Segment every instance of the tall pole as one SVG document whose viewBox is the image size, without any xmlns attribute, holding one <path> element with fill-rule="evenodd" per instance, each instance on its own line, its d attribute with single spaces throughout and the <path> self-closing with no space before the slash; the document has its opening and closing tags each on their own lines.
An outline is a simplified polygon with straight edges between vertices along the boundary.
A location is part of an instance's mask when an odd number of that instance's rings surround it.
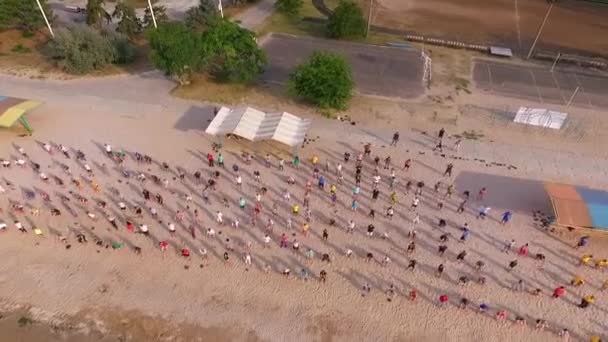
<svg viewBox="0 0 608 342">
<path fill-rule="evenodd" d="M 222 20 L 224 17 L 223 10 L 222 1 L 223 0 L 218 0 L 218 8 L 220 12 Z"/>
<path fill-rule="evenodd" d="M 558 53 L 554 62 L 550 70 L 552 73 L 554 70 L 554 69 L 556 66 L 558 62 L 561 57 L 561 52 L 558 52 Z"/>
<path fill-rule="evenodd" d="M 151 0 L 148 0 L 149 9 L 153 20 L 154 27 L 157 28 L 157 23 L 155 17 L 154 11 L 152 5 Z"/>
<path fill-rule="evenodd" d="M 370 0 L 370 5 L 368 14 L 367 29 L 366 34 L 366 36 L 367 38 L 371 27 L 372 15 L 373 4 L 373 0 Z"/>
<path fill-rule="evenodd" d="M 41 4 L 39 0 L 36 0 L 37 3 L 40 11 L 44 19 L 50 33 L 53 38 L 55 37 L 52 29 L 45 13 Z"/>
<path fill-rule="evenodd" d="M 567 108 L 569 108 L 574 99 L 578 93 L 580 89 L 580 86 L 577 86 L 577 87 L 574 91 L 567 104 Z"/>
<path fill-rule="evenodd" d="M 546 13 L 540 26 L 536 36 L 530 49 L 526 59 L 529 59 L 532 55 L 534 49 L 540 36 L 545 25 L 547 21 L 551 11 L 556 1 L 552 0 L 550 5 Z"/>
</svg>

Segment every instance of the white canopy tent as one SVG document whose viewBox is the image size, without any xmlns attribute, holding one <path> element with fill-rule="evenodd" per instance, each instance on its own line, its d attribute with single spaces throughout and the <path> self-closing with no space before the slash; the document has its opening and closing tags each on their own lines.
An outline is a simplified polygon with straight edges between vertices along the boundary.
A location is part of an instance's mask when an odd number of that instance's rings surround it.
<svg viewBox="0 0 608 342">
<path fill-rule="evenodd" d="M 300 145 L 303 141 L 306 134 L 311 125 L 311 121 L 307 119 L 303 119 L 286 112 L 278 113 L 266 113 L 250 107 L 238 108 L 232 109 L 225 107 L 221 107 L 212 121 L 207 128 L 205 132 L 211 135 L 218 136 L 229 134 L 233 134 L 252 141 L 269 140 L 274 140 L 293 147 Z"/>
</svg>

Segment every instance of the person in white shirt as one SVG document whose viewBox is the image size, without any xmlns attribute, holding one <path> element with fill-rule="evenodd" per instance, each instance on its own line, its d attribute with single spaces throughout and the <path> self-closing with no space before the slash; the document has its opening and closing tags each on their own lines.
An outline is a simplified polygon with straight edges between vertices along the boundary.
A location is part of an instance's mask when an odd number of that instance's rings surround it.
<svg viewBox="0 0 608 342">
<path fill-rule="evenodd" d="M 251 256 L 250 254 L 246 254 L 245 259 L 245 263 L 247 266 L 251 266 L 252 262 L 251 260 Z"/>
<path fill-rule="evenodd" d="M 216 214 L 216 220 L 218 224 L 223 224 L 223 215 L 219 210 Z"/>
<path fill-rule="evenodd" d="M 139 227 L 139 228 L 141 232 L 142 233 L 147 235 L 149 233 L 148 226 L 144 224 L 141 224 Z"/>
<path fill-rule="evenodd" d="M 107 144 L 104 144 L 104 148 L 107 154 L 110 155 L 112 154 L 112 149 L 111 145 Z"/>
<path fill-rule="evenodd" d="M 174 232 L 175 234 L 176 228 L 174 223 L 169 223 L 168 226 L 169 231 L 173 236 Z"/>
<path fill-rule="evenodd" d="M 239 174 L 236 178 L 236 183 L 238 187 L 241 187 L 242 183 L 242 178 Z"/>
<path fill-rule="evenodd" d="M 3 230 L 7 228 L 7 224 L 3 222 L 1 222 L 0 225 L 0 230 Z"/>
<path fill-rule="evenodd" d="M 264 248 L 269 248 L 269 247 L 271 240 L 270 236 L 267 233 L 264 237 Z"/>
</svg>

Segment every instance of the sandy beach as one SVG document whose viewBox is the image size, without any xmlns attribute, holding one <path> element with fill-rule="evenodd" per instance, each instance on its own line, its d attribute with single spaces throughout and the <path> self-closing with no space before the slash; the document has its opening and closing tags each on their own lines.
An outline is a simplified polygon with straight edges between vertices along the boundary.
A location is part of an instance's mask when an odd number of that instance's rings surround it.
<svg viewBox="0 0 608 342">
<path fill-rule="evenodd" d="M 1 186 L 7 191 L 0 196 L 1 219 L 9 226 L 0 235 L 0 297 L 3 312 L 11 312 L 11 327 L 23 316 L 34 322 L 15 329 L 63 330 L 59 337 L 101 341 L 119 336 L 126 340 L 191 341 L 195 340 L 282 341 L 409 341 L 432 340 L 459 341 L 554 341 L 565 327 L 575 341 L 606 333 L 608 292 L 600 291 L 608 276 L 607 272 L 578 264 L 582 254 L 594 254 L 594 260 L 608 257 L 606 236 L 592 232 L 590 245 L 581 251 L 571 248 L 585 232 L 560 230 L 553 233 L 539 227 L 531 212 L 549 213 L 550 205 L 540 182 L 550 179 L 604 188 L 608 185 L 601 162 L 586 175 L 579 173 L 578 165 L 539 162 L 555 158 L 544 151 L 519 149 L 517 161 L 508 159 L 513 147 L 499 142 L 464 140 L 458 152 L 453 147 L 456 132 L 446 132 L 444 153 L 432 151 L 440 125 L 423 134 L 401 119 L 386 127 L 316 118 L 309 135 L 310 143 L 300 150 L 301 167 L 293 169 L 288 149 L 262 143 L 255 145 L 229 139 L 223 147 L 226 169 L 207 166 L 207 153 L 212 153 L 213 138 L 202 133 L 212 116 L 213 106 L 170 98 L 153 87 L 116 93 L 110 86 L 89 92 L 88 80 L 53 89 L 47 81 L 28 80 L 0 86 L 0 93 L 23 97 L 28 86 L 32 86 L 32 96 L 46 103 L 28 117 L 36 131 L 34 137 L 17 137 L 15 130 L 1 131 L 0 158 L 19 160 L 18 146 L 26 151 L 28 159 L 40 165 L 40 171 L 14 165 L 1 171 Z M 371 157 L 364 160 L 358 211 L 351 210 L 356 158 L 365 143 L 372 143 Z M 303 235 L 305 183 L 312 179 L 311 212 L 310 233 Z M 199 170 L 205 182 L 216 169 L 220 172 L 215 191 L 208 190 L 209 204 L 203 200 L 203 188 L 193 174 Z M 377 154 L 380 158 L 379 200 L 371 200 L 373 160 Z M 397 199 L 392 220 L 384 213 L 391 204 L 389 183 L 391 168 L 395 168 Z M 406 193 L 406 181 L 425 182 L 417 211 L 411 209 L 415 190 Z M 313 175 L 312 156 L 319 156 L 318 171 L 328 180 L 324 190 L 319 189 Z M 103 144 L 111 144 L 113 151 L 125 150 L 126 158 L 120 165 L 105 154 Z M 254 227 L 251 223 L 256 196 L 263 186 L 268 190 L 259 200 L 263 208 Z M 126 220 L 149 226 L 149 235 L 127 231 Z M 44 142 L 69 148 L 70 160 L 56 149 L 51 155 L 42 148 Z M 455 212 L 466 189 L 473 193 L 463 215 Z M 584 309 L 577 307 L 582 296 L 595 294 L 595 303 Z M 417 212 L 420 216 L 416 239 L 407 236 Z M 447 253 L 439 255 L 440 236 L 449 232 Z M 564 284 L 567 294 L 559 299 L 550 298 L 554 288 Z M 153 163 L 138 163 L 133 157 L 135 152 L 150 155 Z M 476 219 L 479 206 L 491 206 L 488 219 Z M 242 189 L 236 186 L 233 165 L 238 164 L 243 181 Z M 510 209 L 514 218 L 506 225 L 499 224 L 501 214 Z M 328 190 L 333 183 L 337 188 L 337 203 L 333 208 Z M 397 147 L 388 147 L 395 129 L 402 133 Z M 466 222 L 472 235 L 464 243 L 458 242 Z M 17 201 L 25 206 L 23 214 L 12 211 L 9 201 Z M 587 280 L 583 286 L 571 287 L 569 281 L 577 275 Z M 240 155 L 247 150 L 256 156 L 249 166 Z M 344 182 L 338 185 L 336 165 L 343 164 Z M 505 241 L 516 240 L 511 254 L 502 251 Z M 455 164 L 452 177 L 442 177 L 448 163 Z M 528 242 L 529 256 L 517 256 L 517 250 Z M 537 318 L 548 322 L 544 332 L 535 328 Z M 75 150 L 83 150 L 87 162 L 75 160 Z M 13 223 L 16 219 L 26 227 L 27 233 L 18 232 Z M 489 190 L 482 201 L 475 198 L 482 186 Z M 451 198 L 444 197 L 449 183 L 456 189 Z M 263 158 L 271 152 L 272 167 L 266 168 Z M 383 160 L 390 155 L 392 160 L 390 169 L 383 169 Z M 463 296 L 471 302 L 464 310 L 458 307 Z M 280 157 L 288 161 L 284 171 L 277 168 Z M 416 252 L 408 254 L 405 248 L 415 240 Z M 464 262 L 456 261 L 457 253 L 467 250 Z M 514 322 L 517 315 L 527 320 L 527 327 Z M 347 232 L 349 219 L 357 223 L 354 232 Z M 406 159 L 413 159 L 410 170 L 401 169 Z M 141 190 L 150 190 L 152 200 L 146 202 Z M 302 207 L 297 217 L 291 213 L 294 203 Z M 543 265 L 533 258 L 540 253 L 547 257 Z M 507 312 L 506 320 L 496 320 L 497 311 Z M 441 278 L 435 274 L 439 264 L 446 266 Z M 414 288 L 419 296 L 414 302 L 407 298 Z M 388 301 L 387 289 L 393 284 L 395 295 Z M 216 212 L 222 211 L 224 224 L 217 224 Z M 111 226 L 107 216 L 115 216 L 118 229 Z M 168 231 L 168 221 L 177 225 L 174 235 Z M 243 258 L 249 253 L 253 264 L 247 268 Z M 448 295 L 448 304 L 439 305 L 440 295 Z M 327 282 L 319 281 L 321 269 L 327 272 Z M 507 264 L 517 258 L 518 266 L 510 271 Z M 413 271 L 406 268 L 413 258 L 418 262 Z M 278 246 L 284 232 L 288 248 Z M 88 243 L 78 243 L 77 234 L 85 235 Z M 152 174 L 168 184 L 153 184 Z M 178 210 L 185 214 L 181 223 L 175 220 Z M 164 198 L 162 206 L 153 199 L 158 193 Z M 82 188 L 75 187 L 70 178 L 81 180 Z M 349 163 L 343 160 L 344 151 L 352 153 Z M 486 265 L 478 272 L 474 266 L 480 260 Z M 42 229 L 43 236 L 33 234 L 33 226 Z M 238 207 L 239 198 L 246 200 L 245 210 Z M 165 252 L 158 247 L 163 240 L 169 244 Z M 490 307 L 485 313 L 478 310 L 483 302 Z M 51 177 L 47 182 L 40 179 L 39 171 Z M 521 278 L 524 289 L 512 290 Z M 377 210 L 375 219 L 367 216 L 371 208 Z M 50 194 L 50 203 L 41 198 L 42 192 Z M 432 189 L 437 180 L 442 182 L 437 193 Z M 50 214 L 54 207 L 62 212 L 58 217 Z M 57 185 L 53 176 L 63 179 L 64 186 Z M 82 89 L 80 96 L 73 96 L 74 87 Z M 137 174 L 146 174 L 147 181 L 137 180 Z M 117 203 L 124 202 L 129 208 L 121 211 Z M 299 252 L 293 249 L 294 239 L 300 243 Z M 486 278 L 485 286 L 477 283 L 478 277 Z M 369 293 L 361 290 L 366 283 L 372 288 Z M 257 170 L 261 175 L 258 183 L 252 173 Z M 366 227 L 376 226 L 371 238 Z M 437 227 L 440 219 L 446 220 L 446 227 Z M 272 231 L 266 228 L 269 219 L 273 219 Z M 131 208 L 142 207 L 141 217 Z M 316 253 L 311 259 L 305 252 L 310 249 Z M 285 182 L 291 174 L 297 184 Z M 189 258 L 181 255 L 183 248 L 190 252 Z M 463 275 L 470 284 L 458 284 Z M 320 260 L 327 253 L 332 262 Z M 541 295 L 529 293 L 539 287 Z M 304 268 L 309 280 L 301 279 Z M 60 164 L 70 167 L 70 176 Z M 239 228 L 230 226 L 238 218 Z M 286 267 L 291 275 L 281 275 Z M 62 194 L 71 201 L 61 202 Z M 152 217 L 150 207 L 159 213 Z"/>
</svg>

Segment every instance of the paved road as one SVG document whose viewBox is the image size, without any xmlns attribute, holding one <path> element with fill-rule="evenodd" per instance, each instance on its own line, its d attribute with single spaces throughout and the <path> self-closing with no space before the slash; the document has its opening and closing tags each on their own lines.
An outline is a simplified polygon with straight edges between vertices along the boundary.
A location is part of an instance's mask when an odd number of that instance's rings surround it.
<svg viewBox="0 0 608 342">
<path fill-rule="evenodd" d="M 330 40 L 274 34 L 263 45 L 264 50 L 268 53 L 270 61 L 269 66 L 262 78 L 268 81 L 285 83 L 294 67 L 306 60 L 309 55 L 318 50 L 334 52 L 344 56 L 351 62 L 357 90 L 364 94 L 390 97 L 413 98 L 425 93 L 422 82 L 422 63 L 419 53 L 414 50 L 410 50 L 364 44 L 341 42 Z"/>
<path fill-rule="evenodd" d="M 272 13 L 274 9 L 274 4 L 277 0 L 260 0 L 254 5 L 242 12 L 236 16 L 235 20 L 239 22 L 241 26 L 248 29 L 253 30 L 262 24 Z"/>
<path fill-rule="evenodd" d="M 550 72 L 547 68 L 521 66 L 509 63 L 505 63 L 482 60 L 477 60 L 474 65 L 473 74 L 474 81 L 479 89 L 500 95 L 528 99 L 533 102 L 563 104 L 567 103 L 576 88 L 580 87 L 579 93 L 573 101 L 573 105 L 589 108 L 608 108 L 608 97 L 606 96 L 608 87 L 608 78 L 585 75 L 561 71 Z"/>
</svg>

